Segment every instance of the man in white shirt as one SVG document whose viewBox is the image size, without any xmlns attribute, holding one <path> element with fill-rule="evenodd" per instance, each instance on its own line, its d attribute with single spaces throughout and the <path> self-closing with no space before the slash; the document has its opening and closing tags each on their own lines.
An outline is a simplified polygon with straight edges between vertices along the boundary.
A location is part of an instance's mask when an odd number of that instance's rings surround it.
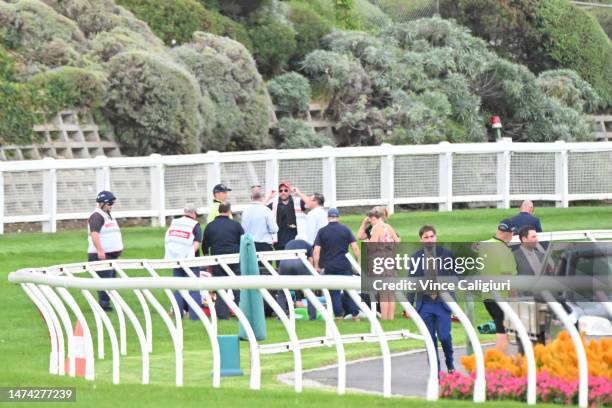
<svg viewBox="0 0 612 408">
<path fill-rule="evenodd" d="M 184 208 L 184 215 L 173 220 L 166 233 L 165 238 L 165 259 L 181 260 L 194 257 L 198 255 L 203 235 L 201 227 L 197 219 L 197 207 L 191 203 L 187 203 Z M 189 316 L 191 320 L 197 320 L 198 316 L 192 308 L 188 307 L 187 303 L 177 290 L 174 293 L 180 312 L 184 310 L 189 310 Z M 201 296 L 199 291 L 188 291 L 198 306 L 202 304 Z M 188 277 L 187 273 L 181 268 L 175 268 L 173 271 L 173 276 L 178 277 Z M 200 271 L 198 267 L 191 267 L 191 269 L 196 276 L 199 276 Z"/>
<path fill-rule="evenodd" d="M 252 236 L 255 243 L 256 251 L 273 251 L 274 238 L 279 229 L 274 216 L 272 210 L 265 205 L 264 196 L 262 189 L 252 189 L 251 198 L 252 202 L 246 207 L 242 214 L 242 226 L 245 232 Z"/>
<path fill-rule="evenodd" d="M 119 258 L 123 250 L 122 236 L 119 225 L 116 219 L 111 215 L 111 211 L 116 199 L 113 193 L 109 191 L 100 191 L 96 197 L 97 207 L 89 218 L 88 223 L 88 262 L 107 260 L 113 260 Z M 98 291 L 99 305 L 107 312 L 112 311 L 109 295 L 106 291 Z M 113 278 L 117 275 L 114 269 L 97 271 L 98 275 L 103 278 Z"/>
<path fill-rule="evenodd" d="M 312 246 L 314 243 L 316 236 L 320 229 L 328 224 L 328 217 L 327 212 L 323 207 L 325 199 L 323 195 L 319 193 L 315 193 L 310 197 L 309 204 L 310 210 L 306 217 L 306 241 Z"/>
</svg>

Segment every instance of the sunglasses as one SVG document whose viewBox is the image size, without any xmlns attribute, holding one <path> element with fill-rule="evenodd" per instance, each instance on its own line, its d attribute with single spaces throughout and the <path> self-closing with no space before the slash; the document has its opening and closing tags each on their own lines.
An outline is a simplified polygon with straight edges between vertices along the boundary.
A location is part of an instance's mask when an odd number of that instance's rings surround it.
<svg viewBox="0 0 612 408">
<path fill-rule="evenodd" d="M 282 193 L 283 192 L 289 192 L 289 190 L 287 189 L 282 189 L 278 191 Z"/>
<path fill-rule="evenodd" d="M 113 206 L 114 204 L 114 202 L 106 202 L 108 203 L 104 203 L 109 206 Z"/>
</svg>

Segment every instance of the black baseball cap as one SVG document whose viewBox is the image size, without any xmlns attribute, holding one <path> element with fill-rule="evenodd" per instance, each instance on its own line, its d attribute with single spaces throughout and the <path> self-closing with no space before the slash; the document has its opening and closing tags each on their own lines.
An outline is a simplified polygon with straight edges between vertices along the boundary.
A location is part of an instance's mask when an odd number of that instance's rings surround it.
<svg viewBox="0 0 612 408">
<path fill-rule="evenodd" d="M 513 232 L 516 230 L 516 226 L 513 223 L 511 219 L 505 219 L 501 221 L 500 222 L 497 227 L 497 230 L 504 232 Z"/>
<path fill-rule="evenodd" d="M 218 184 L 214 186 L 213 190 L 213 194 L 215 193 L 233 191 L 225 185 L 223 184 Z"/>
</svg>

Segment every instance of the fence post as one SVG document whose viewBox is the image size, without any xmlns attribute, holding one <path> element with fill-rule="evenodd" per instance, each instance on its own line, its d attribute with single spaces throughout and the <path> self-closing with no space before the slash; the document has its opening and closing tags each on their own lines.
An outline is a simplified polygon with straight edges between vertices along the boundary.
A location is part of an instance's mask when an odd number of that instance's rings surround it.
<svg viewBox="0 0 612 408">
<path fill-rule="evenodd" d="M 512 139 L 505 137 L 496 142 L 497 143 L 501 144 L 503 151 L 498 153 L 497 154 L 497 194 L 502 196 L 501 200 L 497 202 L 497 208 L 501 208 L 506 209 L 510 208 L 510 155 Z"/>
<path fill-rule="evenodd" d="M 57 229 L 57 176 L 56 169 L 52 167 L 54 159 L 49 157 L 42 159 L 49 162 L 51 168 L 45 171 L 43 175 L 43 193 L 42 206 L 43 214 L 47 214 L 49 216 L 49 220 L 42 223 L 42 232 L 49 233 L 55 233 Z"/>
<path fill-rule="evenodd" d="M 270 158 L 266 160 L 265 169 L 264 196 L 268 192 L 272 190 L 277 190 L 279 181 L 279 160 L 275 157 L 278 157 L 275 149 L 267 149 L 266 152 Z"/>
<path fill-rule="evenodd" d="M 383 148 L 384 153 L 381 157 L 380 178 L 380 190 L 381 197 L 386 203 L 389 214 L 394 214 L 394 157 L 392 153 L 392 146 L 386 143 L 381 145 Z"/>
<path fill-rule="evenodd" d="M 323 192 L 328 208 L 335 207 L 337 199 L 336 194 L 336 165 L 334 152 L 334 148 L 330 146 L 324 146 L 321 148 L 325 150 L 327 157 L 323 159 L 323 173 L 322 171 L 323 179 Z"/>
<path fill-rule="evenodd" d="M 151 226 L 165 227 L 165 190 L 164 169 L 164 165 L 162 161 L 162 156 L 159 154 L 152 154 L 149 156 L 157 161 L 150 169 L 150 189 L 151 209 L 157 212 L 157 217 L 151 217 Z"/>
<path fill-rule="evenodd" d="M 218 160 L 219 156 L 219 151 L 209 151 L 205 154 L 213 158 L 213 162 L 207 164 L 207 198 L 208 208 L 207 213 L 209 213 L 214 203 L 214 198 L 212 194 L 213 189 L 215 185 L 221 183 L 221 173 L 220 164 Z"/>
<path fill-rule="evenodd" d="M 2 171 L 0 169 L 0 235 L 4 234 L 4 211 L 5 207 L 4 202 L 4 176 Z"/>
<path fill-rule="evenodd" d="M 555 153 L 555 194 L 561 197 L 556 202 L 556 207 L 560 207 L 565 208 L 569 207 L 569 201 L 568 197 L 569 193 L 568 166 L 568 150 L 565 141 L 556 141 L 555 143 L 561 147 L 561 151 Z"/>
<path fill-rule="evenodd" d="M 97 188 L 96 194 L 103 190 L 110 190 L 110 169 L 107 163 L 107 157 L 102 155 L 96 156 L 95 161 L 100 162 L 100 167 L 96 168 L 96 190 Z"/>
<path fill-rule="evenodd" d="M 452 203 L 453 205 L 452 197 L 453 193 L 452 188 L 453 168 L 452 153 L 450 150 L 450 142 L 444 141 L 439 143 L 446 151 L 440 153 L 439 160 L 439 197 L 445 201 L 439 204 L 439 211 L 452 211 Z"/>
</svg>

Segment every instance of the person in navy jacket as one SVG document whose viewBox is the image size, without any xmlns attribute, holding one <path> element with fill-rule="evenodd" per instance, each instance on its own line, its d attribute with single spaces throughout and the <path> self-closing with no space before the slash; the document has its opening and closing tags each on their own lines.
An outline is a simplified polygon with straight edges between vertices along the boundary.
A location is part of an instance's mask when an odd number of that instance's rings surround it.
<svg viewBox="0 0 612 408">
<path fill-rule="evenodd" d="M 514 235 L 517 235 L 520 229 L 525 226 L 533 226 L 536 232 L 542 232 L 541 222 L 539 218 L 533 215 L 534 211 L 534 203 L 530 200 L 524 200 L 519 209 L 520 213 L 510 219 L 511 223 L 515 228 Z"/>
<path fill-rule="evenodd" d="M 448 305 L 442 300 L 439 292 L 430 290 L 416 292 L 415 298 L 417 311 L 425 323 L 432 337 L 437 353 L 438 339 L 443 349 L 447 370 L 450 374 L 455 371 L 454 365 L 451 329 L 451 311 Z M 419 240 L 424 244 L 424 248 L 411 255 L 414 259 L 423 258 L 414 271 L 413 276 L 422 277 L 426 280 L 435 280 L 439 276 L 456 276 L 454 269 L 450 268 L 447 259 L 453 259 L 452 252 L 436 244 L 437 238 L 435 227 L 429 225 L 425 225 L 419 229 Z M 438 371 L 441 371 L 439 356 L 437 355 Z M 430 258 L 436 258 L 435 262 Z"/>
</svg>

